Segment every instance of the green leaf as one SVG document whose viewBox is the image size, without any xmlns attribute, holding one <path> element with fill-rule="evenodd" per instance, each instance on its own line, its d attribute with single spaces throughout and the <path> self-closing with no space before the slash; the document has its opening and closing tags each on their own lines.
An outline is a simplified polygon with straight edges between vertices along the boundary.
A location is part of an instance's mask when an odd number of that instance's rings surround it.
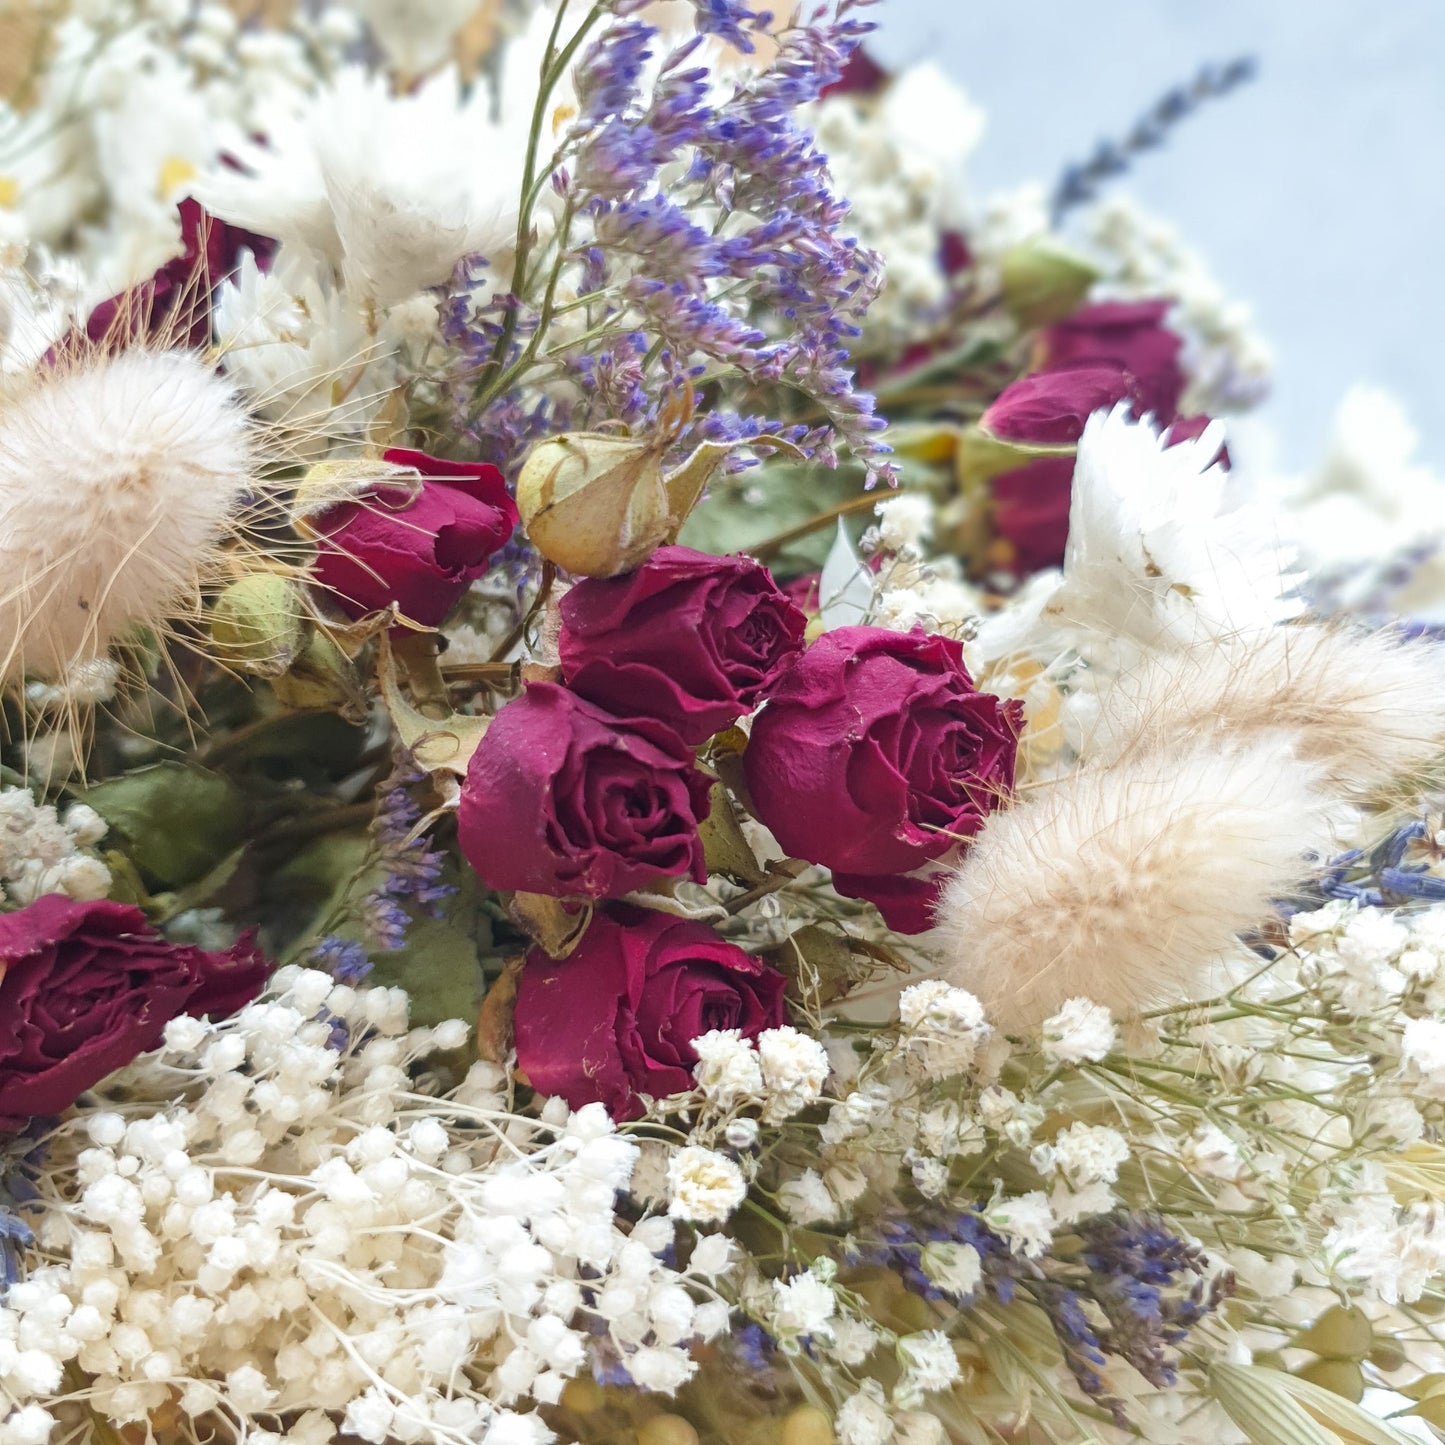
<svg viewBox="0 0 1445 1445">
<path fill-rule="evenodd" d="M 862 472 L 844 465 L 837 469 L 772 462 L 736 474 L 715 478 L 705 499 L 694 510 L 678 536 L 681 544 L 716 555 L 745 551 L 806 523 L 840 503 L 862 494 Z M 833 540 L 834 528 L 828 524 L 786 545 L 769 563 L 783 577 L 820 569 Z M 872 518 L 866 510 L 849 517 L 848 528 L 856 540 Z"/>
<path fill-rule="evenodd" d="M 1213 1396 L 1254 1445 L 1341 1445 L 1340 1437 L 1324 1427 L 1285 1390 L 1285 1382 L 1296 1383 L 1280 1371 L 1221 1364 L 1211 1368 L 1209 1377 Z"/>
<path fill-rule="evenodd" d="M 756 886 L 767 878 L 742 831 L 728 789 L 719 782 L 711 791 L 709 816 L 699 825 L 698 832 L 703 844 L 706 865 L 710 873 L 722 873 L 733 880 Z"/>
<path fill-rule="evenodd" d="M 488 920 L 467 901 L 450 900 L 455 906 L 444 918 L 415 917 L 408 930 L 406 946 L 400 950 L 372 954 L 374 969 L 367 982 L 403 987 L 411 998 L 411 1023 L 428 1027 L 446 1019 L 460 1018 L 475 1026 L 483 993 L 483 973 L 479 955 L 490 942 Z"/>
<path fill-rule="evenodd" d="M 94 808 L 126 846 L 124 851 L 147 878 L 163 889 L 179 889 L 205 876 L 241 842 L 246 828 L 244 799 L 234 784 L 223 775 L 169 760 L 111 779 L 78 792 L 79 799 Z"/>
</svg>

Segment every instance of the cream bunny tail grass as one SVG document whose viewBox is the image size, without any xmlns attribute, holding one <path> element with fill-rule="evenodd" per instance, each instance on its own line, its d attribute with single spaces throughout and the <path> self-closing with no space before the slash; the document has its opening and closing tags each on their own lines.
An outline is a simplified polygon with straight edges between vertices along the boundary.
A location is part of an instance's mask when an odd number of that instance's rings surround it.
<svg viewBox="0 0 1445 1445">
<path fill-rule="evenodd" d="M 1309 872 L 1306 850 L 1327 844 L 1326 808 L 1315 788 L 1317 771 L 1297 760 L 1288 742 L 1276 734 L 1226 749 L 1213 742 L 1174 752 L 1131 757 L 1113 767 L 1082 770 L 992 817 L 943 893 L 937 915 L 939 950 L 949 980 L 977 995 L 1002 1027 L 1011 1030 L 1035 1026 L 1071 997 L 1085 996 L 1123 1015 L 1160 1002 L 1195 996 L 1209 987 L 1214 965 L 1241 933 L 1266 920 L 1272 899 L 1289 894 Z"/>
<path fill-rule="evenodd" d="M 1158 747 L 1171 748 L 1203 735 L 1246 742 L 1266 732 L 1289 732 L 1302 759 L 1319 764 L 1327 791 L 1356 802 L 1403 800 L 1440 781 L 1445 761 L 1445 647 L 1381 631 L 1365 633 L 1314 625 L 1276 628 L 1249 638 L 1150 655 L 1117 683 L 1103 699 L 1094 757 L 1100 760 Z"/>
<path fill-rule="evenodd" d="M 192 616 L 255 485 L 255 449 L 248 419 L 230 388 L 199 356 L 185 352 L 134 350 L 88 358 L 42 371 L 0 402 L 0 682 L 62 678 L 141 626 L 163 631 L 170 620 Z"/>
</svg>

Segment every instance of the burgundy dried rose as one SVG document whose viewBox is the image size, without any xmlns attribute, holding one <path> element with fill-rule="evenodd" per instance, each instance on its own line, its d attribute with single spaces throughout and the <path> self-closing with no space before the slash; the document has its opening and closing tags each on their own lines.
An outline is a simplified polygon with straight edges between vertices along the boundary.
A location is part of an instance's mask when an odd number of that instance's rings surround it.
<svg viewBox="0 0 1445 1445">
<path fill-rule="evenodd" d="M 1047 330 L 1041 340 L 1045 366 L 1051 369 L 1068 364 L 1106 362 L 1116 365 L 1134 378 L 1133 394 L 1142 412 L 1153 412 L 1157 424 L 1166 424 L 1175 417 L 1186 380 L 1179 362 L 1182 339 L 1162 323 L 1172 304 L 1164 299 L 1136 302 L 1105 302 L 1087 306 Z"/>
<path fill-rule="evenodd" d="M 941 636 L 902 634 L 875 627 L 843 627 L 821 637 L 779 682 L 756 722 L 744 758 L 746 781 L 759 816 L 789 854 L 830 867 L 841 890 L 857 897 L 899 893 L 900 884 L 871 884 L 878 876 L 910 873 L 971 837 L 1012 789 L 1021 707 L 977 690 L 964 665 L 960 643 Z"/>
<path fill-rule="evenodd" d="M 165 1025 L 180 1014 L 225 1016 L 258 995 L 271 967 L 248 938 L 223 953 L 170 943 L 153 930 L 138 907 L 107 901 L 77 902 L 61 895 L 48 895 L 0 920 L 0 1127 L 19 1128 L 31 1117 L 60 1114 L 85 1090 L 161 1042 Z"/>
<path fill-rule="evenodd" d="M 1088 418 L 1096 411 L 1109 409 L 1134 395 L 1132 379 L 1117 365 L 1106 361 L 1060 367 L 1027 375 L 1008 385 L 985 411 L 979 424 L 989 433 L 1001 439 L 1039 446 L 1072 446 L 1078 442 Z"/>
<path fill-rule="evenodd" d="M 681 546 L 663 546 L 633 573 L 610 579 L 584 579 L 567 592 L 560 602 L 560 657 L 565 680 L 576 693 L 616 713 L 656 717 L 672 726 L 686 743 L 698 744 L 751 710 L 800 649 L 807 620 L 773 581 L 767 569 L 748 557 L 716 557 Z"/>
<path fill-rule="evenodd" d="M 403 617 L 423 626 L 437 627 L 473 582 L 487 571 L 492 556 L 507 542 L 518 521 L 518 511 L 496 466 L 448 461 L 408 449 L 390 449 L 383 454 L 384 462 L 413 471 L 417 476 L 374 484 L 363 498 L 334 505 L 308 520 L 318 544 L 312 579 L 345 614 L 355 619 L 395 603 Z"/>
<path fill-rule="evenodd" d="M 646 909 L 621 906 L 595 917 L 574 952 L 561 962 L 533 949 L 521 974 L 515 1009 L 515 1037 L 519 1068 L 539 1092 L 564 1098 L 573 1109 L 600 1100 L 617 1120 L 636 1116 L 642 1109 L 638 1094 L 661 1097 L 690 1088 L 697 1057 L 691 1041 L 712 1029 L 737 1029 L 745 1039 L 785 1023 L 784 977 L 701 924 Z"/>
<path fill-rule="evenodd" d="M 1040 457 L 992 478 L 989 485 L 992 500 L 994 533 L 1007 544 L 1007 550 L 995 547 L 990 560 L 1022 576 L 1061 564 L 1068 536 L 1074 456 Z"/>
<path fill-rule="evenodd" d="M 472 867 L 489 887 L 568 897 L 619 897 L 661 876 L 707 877 L 698 825 L 708 815 L 711 780 L 693 766 L 693 753 L 670 728 L 652 718 L 619 718 L 553 683 L 534 683 L 495 716 L 471 760 L 460 801 L 459 842 Z"/>
</svg>

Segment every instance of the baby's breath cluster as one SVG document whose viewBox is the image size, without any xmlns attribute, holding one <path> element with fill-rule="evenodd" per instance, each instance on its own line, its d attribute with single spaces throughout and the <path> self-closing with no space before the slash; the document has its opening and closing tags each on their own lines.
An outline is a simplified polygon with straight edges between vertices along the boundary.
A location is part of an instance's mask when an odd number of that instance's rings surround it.
<svg viewBox="0 0 1445 1445">
<path fill-rule="evenodd" d="M 277 974 L 273 993 L 222 1024 L 182 1017 L 168 1025 L 164 1046 L 114 1077 L 46 1138 L 34 1262 L 0 1308 L 0 1382 L 11 1410 L 0 1429 L 6 1441 L 45 1440 L 53 1419 L 67 1430 L 89 1408 L 118 1427 L 153 1419 L 173 1401 L 195 1435 L 211 1420 L 258 1441 L 323 1442 L 340 1430 L 362 1440 L 532 1442 L 554 1439 L 534 1407 L 557 1401 L 567 1381 L 605 1359 L 647 1389 L 671 1392 L 695 1370 L 688 1346 L 726 1328 L 729 1310 L 716 1294 L 733 1252 L 724 1238 L 699 1238 L 683 1264 L 668 1264 L 680 1242 L 669 1218 L 619 1210 L 639 1151 L 596 1104 L 576 1112 L 550 1104 L 537 1119 L 512 1112 L 502 1071 L 480 1062 L 444 1092 L 440 1070 L 467 1036 L 460 1022 L 408 1029 L 406 996 L 396 988 L 350 988 L 319 972 L 288 967 Z M 77 1367 L 92 1383 L 82 1391 L 64 1384 Z"/>
</svg>

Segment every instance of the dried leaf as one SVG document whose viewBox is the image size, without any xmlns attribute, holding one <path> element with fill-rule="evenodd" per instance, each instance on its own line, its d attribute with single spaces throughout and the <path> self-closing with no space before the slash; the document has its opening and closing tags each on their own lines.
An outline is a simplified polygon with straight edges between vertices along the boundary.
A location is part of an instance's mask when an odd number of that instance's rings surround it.
<svg viewBox="0 0 1445 1445">
<path fill-rule="evenodd" d="M 489 724 L 489 718 L 455 713 L 445 720 L 430 719 L 416 709 L 403 694 L 397 679 L 395 661 L 387 639 L 383 637 L 379 644 L 377 666 L 379 688 L 390 719 L 399 739 L 420 768 L 428 772 L 450 772 L 464 778 L 471 758 Z"/>
<path fill-rule="evenodd" d="M 512 895 L 507 907 L 508 916 L 532 941 L 553 959 L 564 959 L 575 949 L 590 923 L 593 910 L 591 904 L 583 904 L 574 912 L 569 912 L 558 899 L 546 895 L 518 892 Z"/>
<path fill-rule="evenodd" d="M 698 832 L 703 844 L 706 864 L 710 873 L 720 873 L 738 882 L 753 885 L 763 882 L 766 876 L 744 835 L 727 788 L 719 782 L 711 790 L 709 815 L 699 826 Z"/>
<path fill-rule="evenodd" d="M 505 1066 L 514 1050 L 514 1013 L 520 977 L 525 961 L 524 956 L 516 955 L 507 959 L 502 971 L 487 990 L 480 1007 L 477 1025 L 477 1055 L 481 1059 Z"/>
</svg>

